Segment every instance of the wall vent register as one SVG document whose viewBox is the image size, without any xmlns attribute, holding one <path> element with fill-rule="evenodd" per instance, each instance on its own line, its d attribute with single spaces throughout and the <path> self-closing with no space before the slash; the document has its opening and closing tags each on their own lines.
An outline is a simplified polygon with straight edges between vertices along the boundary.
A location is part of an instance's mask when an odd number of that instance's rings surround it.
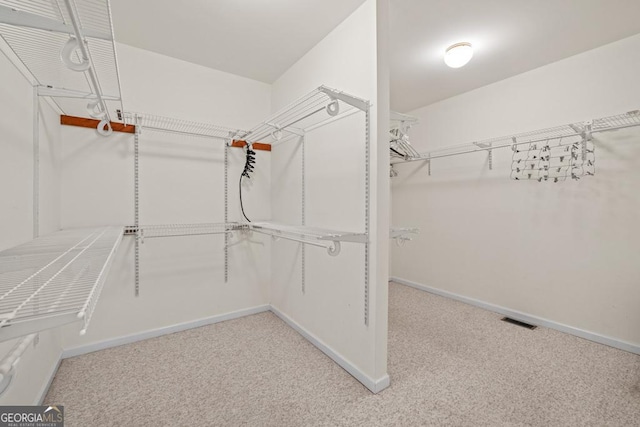
<svg viewBox="0 0 640 427">
<path fill-rule="evenodd" d="M 531 324 L 507 317 L 505 317 L 501 319 L 501 320 L 507 323 L 508 323 L 528 329 L 533 330 L 537 328 L 537 326 Z"/>
</svg>

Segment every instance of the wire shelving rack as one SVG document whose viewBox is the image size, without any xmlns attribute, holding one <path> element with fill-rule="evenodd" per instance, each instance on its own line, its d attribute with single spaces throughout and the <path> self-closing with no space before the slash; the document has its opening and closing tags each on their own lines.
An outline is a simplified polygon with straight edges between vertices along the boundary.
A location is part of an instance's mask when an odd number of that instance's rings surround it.
<svg viewBox="0 0 640 427">
<path fill-rule="evenodd" d="M 125 234 L 134 234 L 139 233 L 139 237 L 143 240 L 149 238 L 177 237 L 184 236 L 223 234 L 232 232 L 240 228 L 239 223 L 200 223 L 196 224 L 169 224 L 141 225 L 137 228 L 133 226 L 125 227 Z"/>
<path fill-rule="evenodd" d="M 127 112 L 122 115 L 126 121 L 142 128 L 162 132 L 173 133 L 188 136 L 195 136 L 208 137 L 228 141 L 237 139 L 238 135 L 245 134 L 245 131 L 212 124 L 193 121 L 145 113 L 133 112 Z"/>
<path fill-rule="evenodd" d="M 276 145 L 297 136 L 302 136 L 307 132 L 324 125 L 336 119 L 344 117 L 356 112 L 369 110 L 369 102 L 365 100 L 325 86 L 321 86 L 295 101 L 246 132 L 238 134 L 238 138 L 249 142 L 261 142 Z"/>
<path fill-rule="evenodd" d="M 420 230 L 418 228 L 402 227 L 390 227 L 390 239 L 395 240 L 396 244 L 400 246 L 404 245 L 407 241 L 411 241 L 414 237 L 418 235 Z"/>
<path fill-rule="evenodd" d="M 627 113 L 595 119 L 588 121 L 564 125 L 528 132 L 452 146 L 432 150 L 428 153 L 404 158 L 393 158 L 391 164 L 419 161 L 429 161 L 433 159 L 477 152 L 490 152 L 495 149 L 510 148 L 524 144 L 529 144 L 562 138 L 579 137 L 590 139 L 593 134 L 632 127 L 640 126 L 640 110 L 634 110 Z"/>
<path fill-rule="evenodd" d="M 37 95 L 51 97 L 64 114 L 82 116 L 88 115 L 102 120 L 97 131 L 107 136 L 111 131 L 109 123 L 115 115 L 117 109 L 123 110 L 118 65 L 109 0 L 0 0 L 0 34 L 4 52 L 37 88 Z"/>
<path fill-rule="evenodd" d="M 123 235 L 123 227 L 111 226 L 109 227 L 73 229 L 60 231 L 31 241 L 13 248 L 0 252 L 0 342 L 78 321 L 82 322 L 81 334 L 85 333 L 88 327 L 116 252 Z"/>
<path fill-rule="evenodd" d="M 280 238 L 319 247 L 325 248 L 330 255 L 337 256 L 341 250 L 341 242 L 368 243 L 368 236 L 364 233 L 357 233 L 332 230 L 314 227 L 285 225 L 281 224 L 265 222 L 249 223 L 248 225 L 251 230 L 260 233 L 272 236 L 274 238 Z"/>
</svg>

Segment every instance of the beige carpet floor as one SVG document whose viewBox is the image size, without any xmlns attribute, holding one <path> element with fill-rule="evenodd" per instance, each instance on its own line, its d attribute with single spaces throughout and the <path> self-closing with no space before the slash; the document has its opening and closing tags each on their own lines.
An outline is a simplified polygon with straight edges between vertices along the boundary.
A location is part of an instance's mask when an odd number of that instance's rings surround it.
<svg viewBox="0 0 640 427">
<path fill-rule="evenodd" d="M 640 426 L 640 356 L 621 351 L 544 328 L 529 330 L 500 321 L 500 315 L 397 284 L 390 284 L 389 371 L 393 385 L 375 396 L 270 312 L 182 332 L 69 359 L 63 361 L 44 402 L 64 405 L 67 426 L 453 426 Z"/>
</svg>

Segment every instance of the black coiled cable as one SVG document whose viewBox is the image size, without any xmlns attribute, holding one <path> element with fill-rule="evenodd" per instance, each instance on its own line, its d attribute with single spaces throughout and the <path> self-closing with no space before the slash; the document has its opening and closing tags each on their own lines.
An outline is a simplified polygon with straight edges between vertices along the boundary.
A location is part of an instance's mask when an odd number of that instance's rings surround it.
<svg viewBox="0 0 640 427">
<path fill-rule="evenodd" d="M 255 154 L 250 143 L 247 143 L 247 146 L 245 165 L 239 181 L 239 190 L 240 202 L 242 213 L 245 219 L 249 222 L 252 222 L 246 215 L 244 211 L 243 205 L 242 194 L 242 181 L 243 177 L 250 179 L 253 172 L 255 161 Z"/>
</svg>

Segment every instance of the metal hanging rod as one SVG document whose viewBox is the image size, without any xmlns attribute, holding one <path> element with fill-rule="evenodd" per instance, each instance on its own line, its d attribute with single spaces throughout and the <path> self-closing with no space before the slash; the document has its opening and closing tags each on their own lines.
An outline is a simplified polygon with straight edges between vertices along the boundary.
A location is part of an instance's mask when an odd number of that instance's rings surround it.
<svg viewBox="0 0 640 427">
<path fill-rule="evenodd" d="M 0 35 L 12 54 L 7 56 L 30 81 L 39 87 L 38 95 L 52 98 L 64 115 L 89 116 L 102 120 L 97 129 L 100 134 L 106 136 L 111 133 L 110 123 L 112 115 L 117 108 L 122 109 L 122 103 L 118 65 L 109 0 L 32 0 L 28 1 L 0 0 Z"/>
<path fill-rule="evenodd" d="M 123 227 L 102 227 L 98 228 L 64 230 L 31 241 L 22 245 L 0 252 L 0 342 L 81 320 L 83 324 L 80 334 L 84 334 L 89 324 L 113 259 L 123 234 Z"/>
<path fill-rule="evenodd" d="M 368 239 L 366 233 L 359 233 L 345 232 L 305 226 L 293 226 L 264 222 L 259 223 L 251 223 L 245 224 L 251 230 L 277 238 L 281 238 L 314 246 L 325 248 L 331 256 L 336 256 L 340 253 L 341 247 L 341 242 L 366 243 Z"/>
<path fill-rule="evenodd" d="M 153 238 L 172 237 L 187 236 L 202 235 L 223 234 L 232 232 L 241 228 L 240 223 L 200 223 L 196 224 L 171 224 L 153 225 L 127 226 L 124 230 L 124 235 L 139 235 L 141 239 Z"/>
<path fill-rule="evenodd" d="M 571 124 L 503 137 L 485 140 L 477 142 L 431 150 L 429 154 L 423 154 L 413 157 L 392 159 L 392 164 L 419 161 L 428 161 L 432 159 L 447 157 L 491 150 L 547 141 L 553 139 L 589 136 L 595 133 L 617 130 L 631 127 L 640 126 L 640 110 L 635 110 L 623 114 L 596 119 L 587 122 Z"/>
</svg>

